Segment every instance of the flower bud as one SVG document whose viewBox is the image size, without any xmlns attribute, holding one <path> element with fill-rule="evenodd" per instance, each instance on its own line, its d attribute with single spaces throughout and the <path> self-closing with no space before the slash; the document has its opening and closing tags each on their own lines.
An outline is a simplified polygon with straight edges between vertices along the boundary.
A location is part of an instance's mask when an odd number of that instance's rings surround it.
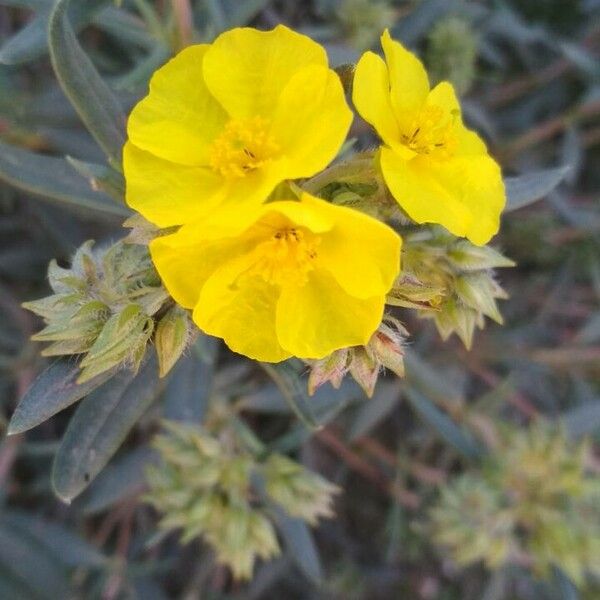
<svg viewBox="0 0 600 600">
<path fill-rule="evenodd" d="M 158 358 L 159 370 L 160 377 L 164 377 L 172 368 L 184 352 L 190 341 L 194 327 L 186 311 L 175 305 L 164 315 L 158 323 L 155 336 L 155 345 Z"/>
</svg>

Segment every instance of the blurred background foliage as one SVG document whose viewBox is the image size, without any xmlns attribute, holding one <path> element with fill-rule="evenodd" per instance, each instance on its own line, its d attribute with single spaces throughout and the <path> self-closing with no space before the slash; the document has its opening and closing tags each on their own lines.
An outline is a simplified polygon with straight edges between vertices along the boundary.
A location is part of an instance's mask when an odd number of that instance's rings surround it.
<svg viewBox="0 0 600 600">
<path fill-rule="evenodd" d="M 48 54 L 47 31 L 53 0 L 0 0 L 0 599 L 197 598 L 231 599 L 288 598 L 470 600 L 599 598 L 599 583 L 583 571 L 600 571 L 597 443 L 600 439 L 600 61 L 600 2 L 596 0 L 396 0 L 170 0 L 72 1 L 69 15 L 84 49 L 118 100 L 114 111 L 124 115 L 145 92 L 150 75 L 183 45 L 208 40 L 227 28 L 247 24 L 266 29 L 282 22 L 324 43 L 334 66 L 354 62 L 363 50 L 376 46 L 383 27 L 421 54 L 434 80 L 451 79 L 463 96 L 465 119 L 483 134 L 508 176 L 548 169 L 562 182 L 542 200 L 506 215 L 496 245 L 519 266 L 501 272 L 501 283 L 511 298 L 501 306 L 505 322 L 477 333 L 470 353 L 454 338 L 442 343 L 430 321 L 411 322 L 405 379 L 381 380 L 371 401 L 350 383 L 337 390 L 324 385 L 310 401 L 297 383 L 298 369 L 266 373 L 201 337 L 163 384 L 113 398 L 98 395 L 78 413 L 77 426 L 92 438 L 102 426 L 104 441 L 94 458 L 74 462 L 69 456 L 88 456 L 66 426 L 74 410 L 69 408 L 27 434 L 4 435 L 15 405 L 47 363 L 29 337 L 40 329 L 40 322 L 20 304 L 49 294 L 45 268 L 54 257 L 65 267 L 77 247 L 87 240 L 116 241 L 124 235 L 121 223 L 128 211 L 117 201 L 123 186 L 58 85 Z M 334 498 L 337 517 L 310 531 L 302 521 L 282 514 L 276 518 L 283 554 L 259 565 L 250 583 L 234 583 L 207 546 L 196 541 L 179 546 L 177 536 L 157 529 L 157 513 L 141 499 L 148 492 L 143 473 L 157 459 L 152 445 L 161 417 L 188 422 L 223 419 L 251 444 L 265 444 L 271 452 L 288 453 L 344 490 Z M 353 132 L 357 148 L 373 145 L 372 133 L 357 120 Z M 108 127 L 99 143 L 110 157 L 114 133 Z"/>
</svg>

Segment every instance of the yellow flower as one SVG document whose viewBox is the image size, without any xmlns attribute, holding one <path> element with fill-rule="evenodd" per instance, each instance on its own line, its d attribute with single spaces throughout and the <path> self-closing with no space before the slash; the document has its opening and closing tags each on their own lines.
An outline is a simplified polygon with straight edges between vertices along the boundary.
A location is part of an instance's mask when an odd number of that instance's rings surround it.
<svg viewBox="0 0 600 600">
<path fill-rule="evenodd" d="M 500 215 L 505 203 L 505 194 L 499 166 L 488 154 L 485 144 L 478 136 L 463 125 L 459 103 L 451 83 L 443 82 L 431 89 L 426 72 L 421 62 L 398 42 L 392 40 L 387 29 L 381 39 L 386 61 L 371 52 L 364 53 L 357 66 L 354 79 L 353 100 L 360 115 L 376 129 L 385 144 L 380 153 L 380 164 L 385 181 L 396 200 L 409 216 L 418 223 L 438 223 L 457 236 L 465 236 L 478 245 L 484 245 L 498 231 Z"/>
<path fill-rule="evenodd" d="M 277 362 L 292 356 L 304 358 L 321 358 L 342 347 L 365 344 L 381 322 L 385 298 L 399 269 L 401 239 L 388 225 L 352 209 L 333 205 L 304 193 L 300 201 L 284 200 L 233 211 L 218 211 L 208 218 L 182 227 L 177 233 L 157 238 L 150 245 L 151 255 L 167 289 L 179 304 L 193 310 L 193 320 L 206 333 L 223 338 L 232 350 L 258 360 Z"/>
<path fill-rule="evenodd" d="M 335 156 L 344 140 L 353 116 L 346 103 L 342 86 L 335 72 L 329 69 L 324 49 L 310 39 L 279 25 L 268 33 L 244 27 L 221 34 L 213 43 L 188 47 L 155 73 L 151 81 L 149 94 L 133 109 L 128 122 L 128 141 L 123 152 L 128 204 L 152 222 L 162 227 L 187 223 L 207 214 L 220 205 L 261 204 L 280 181 L 311 176 L 325 167 Z"/>
</svg>

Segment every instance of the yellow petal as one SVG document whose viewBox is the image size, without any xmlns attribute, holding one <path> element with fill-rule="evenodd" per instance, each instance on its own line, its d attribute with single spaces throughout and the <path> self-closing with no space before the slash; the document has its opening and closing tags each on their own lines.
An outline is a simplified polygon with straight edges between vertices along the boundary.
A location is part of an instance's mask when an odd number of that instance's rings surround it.
<svg viewBox="0 0 600 600">
<path fill-rule="evenodd" d="M 283 288 L 278 304 L 276 325 L 278 338 L 282 346 L 293 355 L 302 358 L 323 358 L 337 349 L 355 345 L 366 344 L 380 323 L 383 314 L 384 296 L 366 299 L 357 299 L 347 294 L 344 290 L 326 270 L 310 272 L 308 283 L 301 287 Z"/>
<path fill-rule="evenodd" d="M 294 32 L 281 24 L 272 30 L 264 32 L 249 28 L 237 28 L 221 34 L 214 42 L 206 54 L 203 67 L 205 81 L 211 92 L 232 117 L 241 118 L 259 115 L 267 117 L 272 115 L 283 89 L 293 75 L 302 68 L 311 65 L 327 66 L 327 57 L 323 48 L 306 36 Z"/>
<path fill-rule="evenodd" d="M 428 76 L 420 60 L 400 43 L 391 38 L 387 29 L 382 36 L 381 41 L 389 73 L 391 88 L 391 102 L 400 125 L 405 121 L 410 121 L 411 113 L 418 110 L 424 103 L 430 90 Z"/>
<path fill-rule="evenodd" d="M 429 93 L 426 100 L 426 104 L 438 106 L 448 113 L 454 113 L 459 117 L 461 113 L 461 108 L 454 89 L 451 83 L 446 81 L 443 81 L 436 85 Z"/>
<path fill-rule="evenodd" d="M 279 290 L 259 277 L 239 277 L 247 267 L 247 257 L 242 256 L 236 260 L 231 261 L 213 273 L 202 289 L 198 303 L 193 313 L 194 322 L 206 333 L 222 338 L 231 350 L 257 360 L 272 362 L 278 362 L 287 358 L 292 354 L 282 348 L 278 340 L 275 329 L 276 307 L 279 295 Z"/>
<path fill-rule="evenodd" d="M 167 161 L 157 157 L 134 146 L 131 142 L 127 142 L 124 147 L 123 162 L 126 185 L 126 201 L 129 206 L 160 227 L 166 227 L 190 221 L 201 216 L 218 202 L 223 193 L 223 183 L 221 178 L 208 168 L 182 165 Z"/>
<path fill-rule="evenodd" d="M 487 154 L 487 149 L 485 144 L 477 134 L 467 129 L 462 122 L 461 113 L 461 108 L 453 86 L 448 82 L 441 82 L 432 89 L 427 98 L 426 104 L 438 106 L 448 113 L 453 114 L 456 121 L 455 130 L 455 134 L 458 138 L 458 143 L 455 153 L 458 155 L 468 155 Z"/>
<path fill-rule="evenodd" d="M 337 206 L 303 193 L 301 204 L 328 217 L 333 225 L 330 230 L 323 234 L 317 250 L 319 267 L 328 270 L 347 293 L 358 298 L 367 298 L 379 295 L 385 295 L 391 287 L 400 267 L 400 257 L 401 239 L 392 229 L 380 221 L 351 208 Z"/>
<path fill-rule="evenodd" d="M 202 64 L 208 45 L 198 45 L 188 47 L 155 72 L 150 82 L 149 94 L 135 106 L 128 120 L 128 137 L 138 147 L 170 161 L 187 165 L 207 165 L 210 143 L 222 128 L 227 118 L 225 111 L 213 97 L 203 81 Z"/>
<path fill-rule="evenodd" d="M 338 76 L 331 70 L 319 64 L 301 69 L 288 81 L 279 98 L 272 123 L 272 135 L 280 146 L 284 158 L 281 167 L 287 178 L 309 177 L 327 166 L 337 154 L 345 139 L 352 120 L 352 113 L 346 103 L 343 88 Z"/>
<path fill-rule="evenodd" d="M 174 234 L 159 237 L 152 240 L 149 246 L 151 256 L 154 264 L 166 288 L 177 303 L 187 308 L 192 308 L 197 304 L 202 286 L 215 270 L 228 261 L 245 254 L 248 249 L 243 240 L 235 238 L 229 240 L 209 241 L 200 238 L 194 226 L 186 225 Z"/>
<path fill-rule="evenodd" d="M 368 51 L 362 55 L 356 67 L 353 83 L 353 102 L 360 116 L 375 128 L 379 135 L 387 144 L 391 145 L 399 140 L 399 133 L 398 124 L 391 104 L 390 85 L 388 70 L 386 65 L 382 58 L 372 52 Z"/>
<path fill-rule="evenodd" d="M 458 156 L 445 160 L 436 160 L 421 156 L 408 161 L 402 159 L 390 149 L 381 148 L 381 167 L 386 182 L 396 200 L 412 219 L 418 223 L 438 223 L 455 235 L 466 237 L 479 246 L 487 243 L 498 230 L 500 216 L 505 203 L 505 194 L 500 169 L 495 161 L 486 155 Z"/>
</svg>

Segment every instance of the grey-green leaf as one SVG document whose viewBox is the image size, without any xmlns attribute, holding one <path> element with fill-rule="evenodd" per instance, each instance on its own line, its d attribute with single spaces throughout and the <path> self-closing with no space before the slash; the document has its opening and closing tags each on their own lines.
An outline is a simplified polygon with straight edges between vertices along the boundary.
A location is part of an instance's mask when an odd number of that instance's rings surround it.
<svg viewBox="0 0 600 600">
<path fill-rule="evenodd" d="M 291 517 L 281 511 L 276 511 L 276 522 L 286 547 L 289 557 L 309 580 L 316 584 L 320 583 L 322 576 L 322 568 L 318 552 L 313 537 L 307 524 L 300 519 Z"/>
<path fill-rule="evenodd" d="M 505 212 L 510 212 L 525 207 L 542 198 L 554 190 L 561 182 L 570 170 L 570 165 L 550 169 L 537 171 L 516 177 L 507 177 L 504 181 L 506 190 L 507 200 Z"/>
<path fill-rule="evenodd" d="M 66 567 L 95 567 L 102 566 L 107 558 L 98 550 L 75 532 L 58 523 L 47 521 L 22 511 L 11 510 L 3 515 L 2 524 L 12 530 L 22 539 L 29 540 L 38 545 L 52 555 Z"/>
<path fill-rule="evenodd" d="M 407 387 L 405 390 L 405 395 L 411 406 L 423 420 L 427 424 L 445 441 L 466 458 L 473 460 L 480 458 L 484 451 L 476 442 L 472 436 L 462 429 L 427 398 L 422 394 L 413 388 Z"/>
<path fill-rule="evenodd" d="M 66 159 L 78 173 L 84 177 L 89 181 L 90 187 L 94 190 L 100 190 L 104 192 L 119 203 L 124 204 L 125 194 L 125 182 L 122 174 L 109 166 L 82 161 L 69 156 Z"/>
<path fill-rule="evenodd" d="M 132 213 L 125 205 L 115 203 L 112 199 L 103 192 L 93 190 L 87 181 L 74 170 L 64 159 L 41 155 L 4 143 L 0 141 L 0 179 L 22 190 L 68 204 L 80 209 L 89 209 L 126 217 Z"/>
<path fill-rule="evenodd" d="M 120 457 L 105 468 L 85 491 L 76 501 L 76 506 L 88 514 L 93 514 L 103 511 L 124 498 L 142 489 L 145 481 L 145 467 L 155 461 L 159 455 L 148 447 L 142 447 L 134 450 Z"/>
<path fill-rule="evenodd" d="M 53 0 L 22 0 L 18 3 L 12 0 L 12 4 L 20 4 L 39 11 L 22 29 L 5 41 L 0 51 L 0 63 L 15 65 L 25 63 L 41 57 L 48 52 L 47 35 L 48 18 L 53 4 Z M 106 4 L 109 0 L 78 0 L 69 11 L 69 15 L 76 30 L 80 29 L 92 20 L 101 4 Z"/>
<path fill-rule="evenodd" d="M 122 149 L 125 139 L 125 115 L 117 99 L 102 79 L 91 61 L 79 44 L 67 15 L 69 0 L 58 0 L 49 18 L 48 40 L 52 64 L 61 86 L 90 132 L 104 151 L 113 167 L 121 170 Z M 98 0 L 96 4 L 101 5 L 102 0 Z"/>
<path fill-rule="evenodd" d="M 82 384 L 76 382 L 81 372 L 77 362 L 72 361 L 60 360 L 53 363 L 39 375 L 27 391 L 15 409 L 9 424 L 8 433 L 12 435 L 26 431 L 38 425 L 79 400 L 103 384 L 113 375 L 115 371 L 107 372 Z"/>
<path fill-rule="evenodd" d="M 308 394 L 306 382 L 302 380 L 298 371 L 295 367 L 293 361 L 287 361 L 273 364 L 269 363 L 261 363 L 262 367 L 273 380 L 292 410 L 296 415 L 305 425 L 311 429 L 317 429 L 321 426 L 315 414 L 312 401 Z"/>
<path fill-rule="evenodd" d="M 52 477 L 53 486 L 57 495 L 67 503 L 82 492 L 104 467 L 125 439 L 132 428 L 156 398 L 160 390 L 158 379 L 157 361 L 153 352 L 149 355 L 135 377 L 130 371 L 123 371 L 114 376 L 110 385 L 100 388 L 90 395 L 81 403 L 69 424 L 54 461 Z"/>
</svg>

